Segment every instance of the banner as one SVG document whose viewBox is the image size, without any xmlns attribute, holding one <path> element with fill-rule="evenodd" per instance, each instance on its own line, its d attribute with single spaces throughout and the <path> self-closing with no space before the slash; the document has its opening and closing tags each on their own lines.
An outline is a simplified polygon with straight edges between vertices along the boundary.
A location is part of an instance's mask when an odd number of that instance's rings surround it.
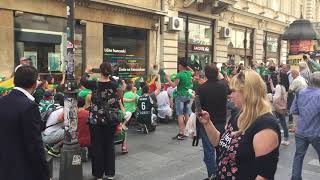
<svg viewBox="0 0 320 180">
<path fill-rule="evenodd" d="M 311 40 L 291 40 L 290 43 L 290 54 L 298 54 L 302 52 L 308 52 L 313 51 L 313 41 Z"/>
</svg>

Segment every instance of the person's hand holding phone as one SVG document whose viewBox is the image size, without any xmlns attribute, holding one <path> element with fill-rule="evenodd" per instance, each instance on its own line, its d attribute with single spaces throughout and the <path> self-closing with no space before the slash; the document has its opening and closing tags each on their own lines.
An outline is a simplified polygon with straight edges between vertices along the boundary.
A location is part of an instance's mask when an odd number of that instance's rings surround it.
<svg viewBox="0 0 320 180">
<path fill-rule="evenodd" d="M 199 117 L 200 124 L 201 122 L 203 125 L 208 124 L 211 120 L 210 121 L 210 116 L 208 112 L 207 111 L 203 111 L 201 112 L 197 112 L 197 116 Z"/>
</svg>

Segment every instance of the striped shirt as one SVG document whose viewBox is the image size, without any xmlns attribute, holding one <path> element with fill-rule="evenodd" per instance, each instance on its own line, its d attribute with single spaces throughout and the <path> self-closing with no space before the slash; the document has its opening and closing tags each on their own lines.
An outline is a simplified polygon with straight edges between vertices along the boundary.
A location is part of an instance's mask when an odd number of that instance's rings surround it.
<svg viewBox="0 0 320 180">
<path fill-rule="evenodd" d="M 296 133 L 302 135 L 306 137 L 320 137 L 320 88 L 309 87 L 307 88 L 302 90 L 298 93 L 293 102 L 290 111 L 291 113 L 299 115 Z"/>
</svg>

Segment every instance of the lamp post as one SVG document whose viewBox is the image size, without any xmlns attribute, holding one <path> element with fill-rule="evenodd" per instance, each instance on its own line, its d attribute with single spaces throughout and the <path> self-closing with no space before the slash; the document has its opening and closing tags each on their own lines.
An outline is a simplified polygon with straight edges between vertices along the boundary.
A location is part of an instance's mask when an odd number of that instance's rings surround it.
<svg viewBox="0 0 320 180">
<path fill-rule="evenodd" d="M 82 180 L 82 170 L 81 151 L 80 146 L 78 142 L 77 135 L 77 88 L 75 79 L 74 74 L 74 28 L 75 24 L 74 19 L 74 0 L 66 0 L 67 6 L 67 47 L 66 66 L 65 70 L 66 76 L 66 81 L 64 85 L 65 90 L 64 111 L 64 122 L 65 136 L 63 146 L 61 151 L 60 168 L 59 180 Z"/>
</svg>

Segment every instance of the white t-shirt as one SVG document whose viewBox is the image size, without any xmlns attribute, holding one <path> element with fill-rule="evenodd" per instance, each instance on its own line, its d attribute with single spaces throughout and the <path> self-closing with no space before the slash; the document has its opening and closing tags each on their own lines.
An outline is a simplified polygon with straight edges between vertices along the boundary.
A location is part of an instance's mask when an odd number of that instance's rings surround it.
<svg viewBox="0 0 320 180">
<path fill-rule="evenodd" d="M 170 101 L 167 91 L 161 91 L 157 96 L 157 106 L 158 110 L 170 109 Z"/>
<path fill-rule="evenodd" d="M 57 130 L 62 128 L 63 126 L 63 122 L 59 123 L 57 122 L 59 122 L 59 118 L 62 113 L 63 115 L 63 110 L 65 110 L 61 107 L 57 107 L 58 109 L 52 112 L 49 117 L 46 123 L 46 127 L 47 127 L 44 132 L 44 135 L 49 135 L 53 132 Z M 51 126 L 49 125 L 53 125 L 54 126 L 49 127 L 47 126 Z M 55 125 L 52 124 L 57 124 Z"/>
<path fill-rule="evenodd" d="M 176 87 L 174 88 L 170 86 L 170 87 L 167 88 L 167 92 L 170 97 L 173 97 L 173 92 L 178 88 Z"/>
</svg>

